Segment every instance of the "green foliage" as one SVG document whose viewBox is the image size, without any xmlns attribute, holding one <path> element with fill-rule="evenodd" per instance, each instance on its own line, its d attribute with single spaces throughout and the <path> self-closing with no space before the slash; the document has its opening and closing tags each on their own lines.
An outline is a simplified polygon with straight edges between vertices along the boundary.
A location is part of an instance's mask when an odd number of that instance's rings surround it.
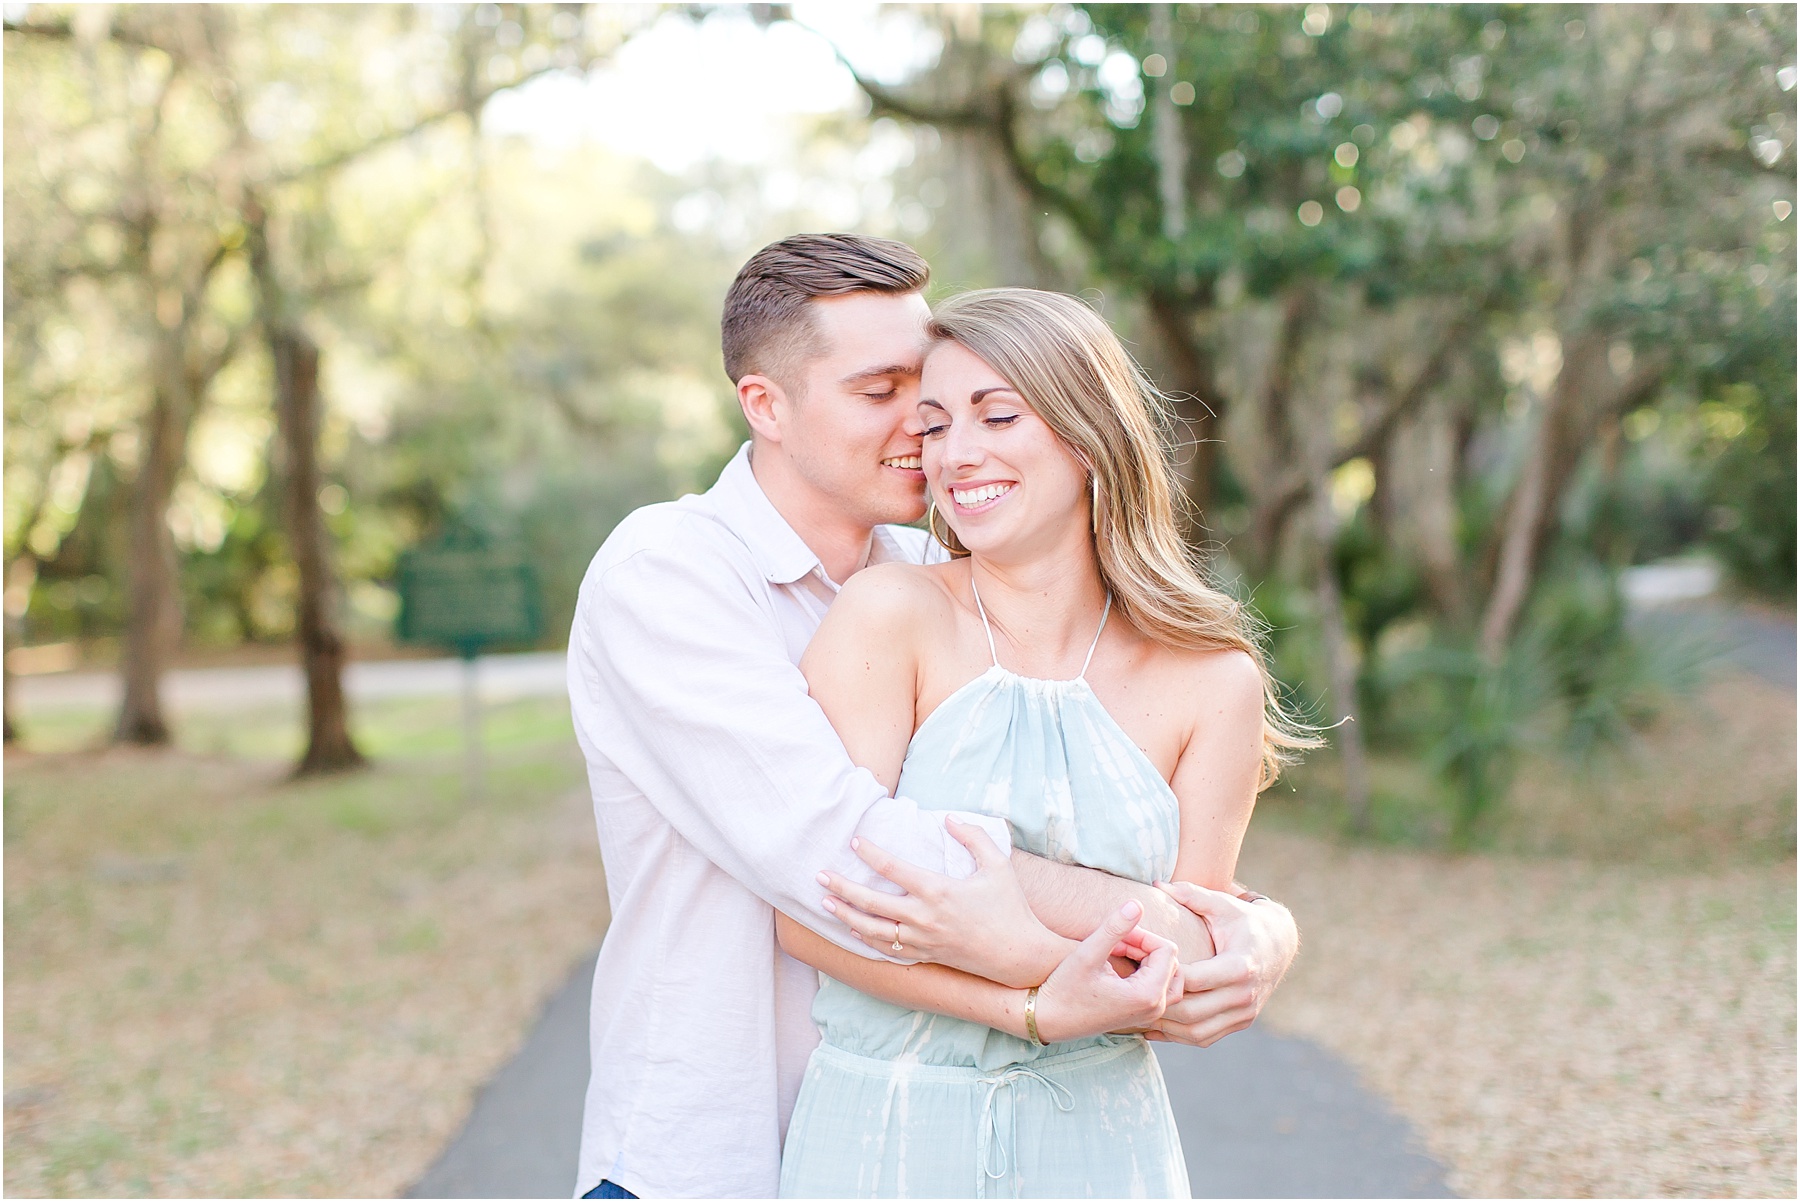
<svg viewBox="0 0 1800 1202">
<path fill-rule="evenodd" d="M 1322 451 L 1339 528 L 1330 547 L 1348 643 L 1360 659 L 1359 706 L 1372 742 L 1418 748 L 1451 789 L 1455 840 L 1475 838 L 1528 747 L 1584 756 L 1624 743 L 1668 694 L 1691 684 L 1691 653 L 1633 632 L 1614 583 L 1622 568 L 1713 544 L 1745 580 L 1779 596 L 1793 593 L 1794 25 L 1792 10 L 1549 5 L 1092 5 L 983 22 L 981 40 L 947 26 L 946 67 L 905 92 L 871 87 L 878 108 L 971 135 L 1009 164 L 1064 287 L 1094 287 L 1220 464 L 1194 473 L 1192 489 L 1272 624 L 1275 661 L 1303 698 L 1316 699 L 1323 679 L 1311 474 L 1301 466 Z"/>
<path fill-rule="evenodd" d="M 1503 798 L 1516 768 L 1518 754 L 1542 737 L 1535 725 L 1548 693 L 1541 647 L 1531 638 L 1516 639 L 1497 663 L 1488 661 L 1470 644 L 1440 643 L 1398 657 L 1389 667 L 1389 688 L 1399 696 L 1393 709 L 1404 714 L 1405 729 L 1418 741 L 1425 763 L 1450 786 L 1450 837 L 1454 846 L 1467 847 L 1475 840 L 1481 823 Z"/>
<path fill-rule="evenodd" d="M 124 521 L 142 452 L 153 347 L 166 335 L 180 274 L 216 245 L 220 266 L 188 310 L 197 324 L 188 349 L 232 352 L 204 390 L 171 508 L 187 637 L 209 645 L 291 637 L 297 585 L 280 508 L 270 373 L 255 327 L 232 172 L 245 169 L 228 137 L 231 106 L 240 106 L 253 135 L 250 170 L 262 181 L 282 285 L 322 352 L 321 495 L 353 639 L 386 639 L 394 602 L 388 583 L 399 551 L 466 506 L 482 506 L 531 546 L 551 592 L 547 642 L 561 640 L 585 562 L 623 512 L 700 486 L 734 448 L 730 394 L 716 360 L 717 311 L 736 256 L 716 240 L 683 235 L 667 218 L 684 185 L 587 144 L 556 151 L 480 132 L 463 111 L 524 72 L 585 62 L 639 17 L 535 7 L 506 11 L 329 8 L 70 11 L 37 5 L 7 32 L 7 556 L 25 586 L 23 636 L 30 642 L 113 634 L 124 614 Z M 134 187 L 148 192 L 153 242 L 134 247 L 128 202 Z"/>
<path fill-rule="evenodd" d="M 1743 432 L 1718 454 L 1706 481 L 1708 498 L 1716 505 L 1712 542 L 1743 584 L 1767 596 L 1793 604 L 1795 587 L 1796 409 L 1792 381 L 1771 399 L 1759 390 L 1738 396 L 1744 403 L 1728 410 L 1734 423 L 1741 420 Z"/>
<path fill-rule="evenodd" d="M 1695 456 L 1705 469 L 1703 495 L 1710 506 L 1711 543 L 1745 586 L 1770 597 L 1793 604 L 1796 574 L 1796 457 L 1795 294 L 1793 277 L 1769 277 L 1763 285 L 1751 284 L 1740 301 L 1754 314 L 1718 365 L 1699 379 L 1704 399 L 1696 410 Z"/>
<path fill-rule="evenodd" d="M 1632 746 L 1635 738 L 1675 698 L 1693 690 L 1708 650 L 1700 641 L 1651 626 L 1633 630 L 1614 576 L 1591 563 L 1577 562 L 1556 573 L 1531 608 L 1522 628 L 1497 661 L 1484 657 L 1470 641 L 1441 640 L 1394 655 L 1371 674 L 1385 702 L 1380 711 L 1388 738 L 1414 748 L 1447 786 L 1451 843 L 1464 848 L 1477 841 L 1509 789 L 1522 754 L 1559 754 L 1573 767 L 1591 766 Z"/>
<path fill-rule="evenodd" d="M 1691 637 L 1628 626 L 1626 606 L 1613 578 L 1592 563 L 1578 563 L 1554 575 L 1555 584 L 1533 607 L 1527 640 L 1541 659 L 1550 697 L 1555 703 L 1561 748 L 1579 763 L 1593 760 L 1601 751 L 1625 748 L 1663 709 L 1671 698 L 1690 692 L 1698 682 L 1706 648 Z"/>
</svg>

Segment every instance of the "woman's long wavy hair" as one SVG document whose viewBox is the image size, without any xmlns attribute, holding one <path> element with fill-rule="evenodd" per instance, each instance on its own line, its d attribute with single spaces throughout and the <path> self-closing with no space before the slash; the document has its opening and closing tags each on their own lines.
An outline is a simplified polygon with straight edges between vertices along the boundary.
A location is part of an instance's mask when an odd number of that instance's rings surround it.
<svg viewBox="0 0 1800 1202">
<path fill-rule="evenodd" d="M 1173 423 L 1166 400 L 1142 372 L 1105 321 L 1075 297 L 1030 289 L 1002 288 L 968 292 L 941 303 L 928 328 L 931 338 L 960 344 L 1006 379 L 1083 463 L 1098 486 L 1098 509 L 1092 520 L 1102 581 L 1113 595 L 1115 608 L 1145 635 L 1173 649 L 1239 649 L 1256 661 L 1264 682 L 1264 735 L 1260 789 L 1270 785 L 1298 750 L 1321 745 L 1322 739 L 1287 713 L 1263 655 L 1260 626 L 1242 604 L 1211 584 L 1199 553 L 1182 537 L 1177 521 L 1175 471 L 1171 457 Z M 956 555 L 968 552 L 934 514 L 931 532 Z"/>
</svg>

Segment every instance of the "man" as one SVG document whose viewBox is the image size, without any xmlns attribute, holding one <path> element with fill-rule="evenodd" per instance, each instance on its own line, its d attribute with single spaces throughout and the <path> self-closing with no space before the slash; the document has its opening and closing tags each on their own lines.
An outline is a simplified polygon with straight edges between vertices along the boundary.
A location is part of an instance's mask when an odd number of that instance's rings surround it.
<svg viewBox="0 0 1800 1202">
<path fill-rule="evenodd" d="M 731 285 L 722 322 L 723 357 L 753 436 L 707 494 L 636 511 L 606 540 L 584 580 L 571 635 L 569 677 L 575 727 L 586 757 L 613 914 L 593 986 L 592 1055 L 577 1191 L 584 1196 L 773 1196 L 783 1133 L 816 1032 L 808 1014 L 817 976 L 775 946 L 774 907 L 861 956 L 879 955 L 825 910 L 824 880 L 893 889 L 870 866 L 909 880 L 932 907 L 933 960 L 1002 981 L 1028 972 L 1034 944 L 1018 921 L 995 922 L 997 888 L 1021 889 L 1039 923 L 1057 936 L 1081 940 L 1131 900 L 1143 909 L 1142 925 L 1182 945 L 1187 995 L 1166 1013 L 1159 1036 L 1202 1045 L 1250 1023 L 1290 962 L 1298 939 L 1288 912 L 1264 898 L 1179 889 L 1188 910 L 1157 889 L 1010 851 L 1004 821 L 965 813 L 955 831 L 851 763 L 795 666 L 842 581 L 871 562 L 927 558 L 922 532 L 889 525 L 918 519 L 925 507 L 914 411 L 924 342 L 926 263 L 904 244 L 849 235 L 789 237 L 756 254 Z"/>
</svg>

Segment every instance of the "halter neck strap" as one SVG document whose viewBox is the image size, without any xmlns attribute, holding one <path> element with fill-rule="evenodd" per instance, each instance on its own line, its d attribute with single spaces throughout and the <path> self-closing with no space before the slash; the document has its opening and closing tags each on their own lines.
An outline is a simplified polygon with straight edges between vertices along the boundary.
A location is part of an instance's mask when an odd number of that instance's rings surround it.
<svg viewBox="0 0 1800 1202">
<path fill-rule="evenodd" d="M 983 624 L 989 647 L 991 660 L 994 666 L 998 666 L 997 650 L 990 622 L 979 594 L 978 588 L 971 573 L 971 589 L 979 615 Z M 1106 596 L 1102 617 L 1098 628 L 1076 679 L 1084 679 L 1109 617 L 1112 604 L 1112 598 L 1109 590 Z"/>
<path fill-rule="evenodd" d="M 989 620 L 975 584 L 972 571 L 971 574 L 971 588 L 978 611 L 983 624 L 990 650 L 990 656 L 994 666 L 998 666 L 997 652 L 993 634 Z"/>
<path fill-rule="evenodd" d="M 1108 591 L 1101 621 L 1082 666 L 1078 679 L 1085 679 L 1085 674 L 1091 662 L 1110 614 L 1112 598 Z"/>
</svg>

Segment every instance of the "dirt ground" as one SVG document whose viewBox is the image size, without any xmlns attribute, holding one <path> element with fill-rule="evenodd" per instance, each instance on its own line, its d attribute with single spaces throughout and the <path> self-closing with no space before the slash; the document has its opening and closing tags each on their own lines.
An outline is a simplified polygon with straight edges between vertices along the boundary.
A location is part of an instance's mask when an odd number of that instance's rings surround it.
<svg viewBox="0 0 1800 1202">
<path fill-rule="evenodd" d="M 366 774 L 299 786 L 281 781 L 279 765 L 176 753 L 6 757 L 5 1193 L 18 1195 L 395 1196 L 425 1170 L 464 1119 L 475 1091 L 515 1050 L 549 992 L 599 939 L 608 914 L 591 817 L 571 739 L 494 757 L 484 801 L 465 802 L 457 775 L 402 758 Z"/>
<path fill-rule="evenodd" d="M 1795 1196 L 1795 1028 L 1794 697 L 1745 677 L 1723 680 L 1657 728 L 1632 759 L 1583 777 L 1543 764 L 1526 773 L 1503 843 L 1586 850 L 1588 856 L 1502 853 L 1461 856 L 1335 842 L 1285 827 L 1278 812 L 1253 825 L 1241 868 L 1243 879 L 1289 903 L 1303 930 L 1303 951 L 1264 1019 L 1273 1028 L 1313 1038 L 1343 1055 L 1415 1125 L 1459 1192 L 1471 1196 Z"/>
</svg>

